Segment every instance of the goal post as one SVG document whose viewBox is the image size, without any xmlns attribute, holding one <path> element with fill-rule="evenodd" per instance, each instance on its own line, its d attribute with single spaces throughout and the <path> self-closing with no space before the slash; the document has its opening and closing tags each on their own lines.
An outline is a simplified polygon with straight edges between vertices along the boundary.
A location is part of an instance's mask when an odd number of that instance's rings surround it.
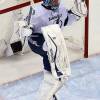
<svg viewBox="0 0 100 100">
<path fill-rule="evenodd" d="M 87 7 L 88 11 L 87 16 L 85 19 L 85 29 L 84 42 L 84 57 L 87 58 L 88 58 L 89 54 L 88 53 L 89 41 L 89 0 L 85 0 L 86 2 Z"/>
</svg>

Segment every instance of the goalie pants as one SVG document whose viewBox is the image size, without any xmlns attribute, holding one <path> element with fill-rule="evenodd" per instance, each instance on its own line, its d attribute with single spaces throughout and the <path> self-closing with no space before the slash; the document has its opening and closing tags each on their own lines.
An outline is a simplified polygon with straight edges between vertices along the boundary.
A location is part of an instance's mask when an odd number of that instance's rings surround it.
<svg viewBox="0 0 100 100">
<path fill-rule="evenodd" d="M 48 58 L 47 51 L 44 51 L 43 48 L 43 44 L 45 40 L 44 39 L 43 35 L 39 33 L 32 33 L 30 37 L 29 35 L 28 42 L 29 46 L 33 52 L 36 52 L 34 53 L 38 54 L 43 57 L 43 59 L 44 69 L 50 72 L 51 72 L 51 69 L 50 64 Z"/>
</svg>

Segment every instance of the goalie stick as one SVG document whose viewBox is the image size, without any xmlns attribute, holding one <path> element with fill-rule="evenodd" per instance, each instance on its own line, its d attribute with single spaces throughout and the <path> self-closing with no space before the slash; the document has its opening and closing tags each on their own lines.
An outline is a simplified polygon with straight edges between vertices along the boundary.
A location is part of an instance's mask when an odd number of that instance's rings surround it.
<svg viewBox="0 0 100 100">
<path fill-rule="evenodd" d="M 29 13 L 29 15 L 27 21 L 27 26 L 31 25 L 30 24 L 30 20 L 31 20 L 32 13 L 35 14 L 35 10 L 33 13 L 32 9 L 33 10 L 32 6 L 33 2 L 32 0 L 30 1 L 31 3 Z M 25 36 L 23 44 L 23 48 L 25 44 L 25 42 L 27 37 Z"/>
</svg>

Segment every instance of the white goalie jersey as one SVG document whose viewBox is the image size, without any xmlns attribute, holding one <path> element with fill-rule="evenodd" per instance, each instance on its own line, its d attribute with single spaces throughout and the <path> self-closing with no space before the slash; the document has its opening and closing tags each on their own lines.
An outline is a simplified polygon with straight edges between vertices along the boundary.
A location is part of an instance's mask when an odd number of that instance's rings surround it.
<svg viewBox="0 0 100 100">
<path fill-rule="evenodd" d="M 60 5 L 58 11 L 55 11 L 55 12 L 51 10 L 46 9 L 40 4 L 36 5 L 33 9 L 33 14 L 31 18 L 31 23 L 30 23 L 32 26 L 34 30 L 34 33 L 41 33 L 41 27 L 46 26 L 53 24 L 59 24 L 60 27 L 66 26 L 71 24 L 76 21 L 80 19 L 80 16 L 77 15 L 72 12 L 70 11 L 72 10 L 68 10 L 64 7 L 63 6 L 62 4 Z"/>
<path fill-rule="evenodd" d="M 67 7 L 66 7 L 61 3 L 58 10 L 56 11 L 49 10 L 45 8 L 41 5 L 41 3 L 33 5 L 33 10 L 30 23 L 32 26 L 34 30 L 34 32 L 39 33 L 41 33 L 41 27 L 53 24 L 59 24 L 60 28 L 64 26 L 70 25 L 74 22 L 78 20 L 83 16 L 83 17 L 87 15 L 87 8 L 85 2 L 83 2 L 80 0 L 73 0 L 74 4 L 73 2 L 73 5 L 70 6 L 73 6 L 67 9 Z M 26 18 L 25 16 L 26 21 L 28 18 L 28 13 Z"/>
</svg>

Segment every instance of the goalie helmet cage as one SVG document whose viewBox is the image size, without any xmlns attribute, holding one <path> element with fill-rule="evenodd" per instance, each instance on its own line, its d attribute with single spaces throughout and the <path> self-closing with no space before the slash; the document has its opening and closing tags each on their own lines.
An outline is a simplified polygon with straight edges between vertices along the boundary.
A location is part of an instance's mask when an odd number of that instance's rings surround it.
<svg viewBox="0 0 100 100">
<path fill-rule="evenodd" d="M 84 58 L 88 58 L 88 39 L 89 35 L 88 37 L 89 33 L 88 29 L 89 25 L 89 0 L 85 0 L 87 5 L 88 11 L 87 17 L 85 19 L 85 27 L 84 40 Z M 6 8 L 2 10 L 0 10 L 0 14 L 3 14 L 14 10 L 19 9 L 23 7 L 28 6 L 30 5 L 30 1 L 27 1 L 27 2 L 19 4 L 18 5 L 7 8 Z M 34 3 L 37 3 L 43 1 L 41 0 L 34 0 Z"/>
</svg>

